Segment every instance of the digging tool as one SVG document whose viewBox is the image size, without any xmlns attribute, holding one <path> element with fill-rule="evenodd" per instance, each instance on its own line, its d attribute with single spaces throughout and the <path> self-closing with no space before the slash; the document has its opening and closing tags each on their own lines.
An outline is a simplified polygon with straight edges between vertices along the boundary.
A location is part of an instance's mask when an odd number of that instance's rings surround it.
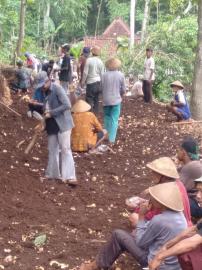
<svg viewBox="0 0 202 270">
<path fill-rule="evenodd" d="M 25 152 L 25 154 L 29 154 L 30 150 L 31 151 L 35 144 L 41 132 L 44 130 L 45 118 L 44 119 L 41 115 L 41 119 L 39 124 L 34 128 L 35 132 L 32 138 L 32 139 L 29 144 L 25 150 L 24 154 Z"/>
<path fill-rule="evenodd" d="M 197 120 L 199 121 L 187 121 L 175 122 L 171 124 L 176 125 L 185 125 L 183 124 L 187 125 L 186 124 L 190 125 L 193 124 L 201 124 L 202 122 L 202 120 Z"/>
<path fill-rule="evenodd" d="M 17 112 L 9 107 L 1 101 L 0 100 L 0 104 L 7 108 L 10 112 L 12 112 L 18 116 L 19 117 L 23 116 Z"/>
</svg>

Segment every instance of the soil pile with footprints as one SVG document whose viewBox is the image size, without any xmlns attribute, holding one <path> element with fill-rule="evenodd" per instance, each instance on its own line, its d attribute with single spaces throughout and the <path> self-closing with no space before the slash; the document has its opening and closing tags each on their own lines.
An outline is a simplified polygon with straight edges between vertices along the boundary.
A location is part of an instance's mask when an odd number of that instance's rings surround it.
<svg viewBox="0 0 202 270">
<path fill-rule="evenodd" d="M 187 133 L 187 126 L 174 127 L 171 123 L 172 119 L 167 117 L 163 106 L 158 104 L 146 105 L 140 101 L 124 100 L 117 145 L 113 148 L 116 153 L 105 153 L 101 155 L 74 154 L 77 170 L 77 175 L 80 185 L 76 188 L 71 188 L 65 185 L 52 181 L 47 181 L 43 179 L 47 158 L 47 144 L 46 135 L 41 136 L 31 153 L 27 156 L 24 151 L 32 136 L 34 127 L 38 123 L 26 116 L 26 104 L 14 95 L 12 107 L 22 114 L 21 119 L 0 106 L 0 188 L 1 192 L 0 201 L 0 269 L 24 270 L 75 269 L 83 262 L 93 257 L 109 237 L 112 230 L 116 228 L 122 228 L 130 231 L 125 209 L 125 199 L 140 192 L 151 184 L 148 171 L 145 166 L 147 162 L 164 155 L 173 156 L 181 138 Z M 117 267 L 126 270 L 136 270 L 140 269 L 132 259 L 124 254 L 117 263 Z M 196 129 L 189 127 L 189 133 Z"/>
</svg>

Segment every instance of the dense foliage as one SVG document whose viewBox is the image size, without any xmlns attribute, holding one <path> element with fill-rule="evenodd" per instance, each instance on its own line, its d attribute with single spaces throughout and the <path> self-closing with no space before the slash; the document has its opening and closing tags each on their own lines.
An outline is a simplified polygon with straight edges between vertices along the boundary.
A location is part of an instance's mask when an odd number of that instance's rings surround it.
<svg viewBox="0 0 202 270">
<path fill-rule="evenodd" d="M 197 9 L 194 5 L 186 14 L 184 13 L 190 1 L 185 0 L 151 0 L 148 21 L 147 34 L 145 42 L 135 46 L 133 51 L 129 51 L 127 39 L 119 38 L 119 48 L 118 53 L 123 62 L 123 68 L 126 74 L 131 74 L 136 75 L 142 73 L 146 46 L 152 46 L 155 52 L 156 68 L 157 75 L 154 89 L 157 96 L 161 99 L 167 99 L 169 90 L 169 83 L 174 79 L 181 79 L 185 84 L 190 84 L 193 78 L 193 69 L 196 45 L 197 25 Z M 120 16 L 129 24 L 130 10 L 130 0 L 33 0 L 26 0 L 25 36 L 21 53 L 21 58 L 26 50 L 30 51 L 41 57 L 44 55 L 52 54 L 56 52 L 60 44 L 67 42 L 71 42 L 77 44 L 85 35 L 100 35 L 113 19 Z M 0 0 L 0 58 L 1 62 L 7 63 L 12 62 L 18 37 L 19 25 L 20 0 Z M 137 0 L 136 11 L 136 32 L 140 32 L 144 15 L 144 9 L 145 1 L 141 0 Z M 74 46 L 73 52 L 78 55 L 78 49 L 82 46 L 79 42 L 79 45 Z"/>
</svg>

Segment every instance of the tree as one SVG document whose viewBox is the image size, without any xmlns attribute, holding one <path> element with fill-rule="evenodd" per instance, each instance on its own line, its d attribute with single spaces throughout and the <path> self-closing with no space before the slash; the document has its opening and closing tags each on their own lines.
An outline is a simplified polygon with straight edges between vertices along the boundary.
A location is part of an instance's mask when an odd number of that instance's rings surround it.
<svg viewBox="0 0 202 270">
<path fill-rule="evenodd" d="M 130 48 L 132 49 L 134 47 L 135 35 L 135 14 L 136 4 L 136 0 L 131 0 L 130 15 Z"/>
<path fill-rule="evenodd" d="M 20 54 L 20 53 L 22 46 L 25 33 L 25 20 L 26 4 L 26 0 L 21 0 L 20 13 L 20 17 L 19 32 L 17 46 L 16 51 L 16 55 L 19 56 Z"/>
<path fill-rule="evenodd" d="M 142 24 L 141 37 L 141 42 L 144 42 L 146 34 L 147 22 L 148 24 L 149 16 L 149 8 L 150 0 L 145 0 L 145 2 L 144 15 Z"/>
<path fill-rule="evenodd" d="M 194 77 L 191 98 L 191 109 L 193 118 L 198 120 L 202 120 L 202 89 L 201 85 L 202 75 L 202 0 L 199 0 L 198 3 L 198 41 L 196 57 L 195 64 Z"/>
</svg>

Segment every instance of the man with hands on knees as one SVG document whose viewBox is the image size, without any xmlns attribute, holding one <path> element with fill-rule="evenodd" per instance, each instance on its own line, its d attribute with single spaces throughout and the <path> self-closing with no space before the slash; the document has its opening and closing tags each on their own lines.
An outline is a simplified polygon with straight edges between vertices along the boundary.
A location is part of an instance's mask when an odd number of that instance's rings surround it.
<svg viewBox="0 0 202 270">
<path fill-rule="evenodd" d="M 48 74 L 43 73 L 43 82 L 42 89 L 45 95 L 44 108 L 45 129 L 48 135 L 48 165 L 46 171 L 46 179 L 52 179 L 61 180 L 66 183 L 70 185 L 77 185 L 77 182 L 75 172 L 75 167 L 71 149 L 70 139 L 71 135 L 71 131 L 74 126 L 71 114 L 71 105 L 68 97 L 63 88 L 59 85 L 51 82 L 47 75 Z M 61 158 L 59 160 L 59 153 Z"/>
</svg>

